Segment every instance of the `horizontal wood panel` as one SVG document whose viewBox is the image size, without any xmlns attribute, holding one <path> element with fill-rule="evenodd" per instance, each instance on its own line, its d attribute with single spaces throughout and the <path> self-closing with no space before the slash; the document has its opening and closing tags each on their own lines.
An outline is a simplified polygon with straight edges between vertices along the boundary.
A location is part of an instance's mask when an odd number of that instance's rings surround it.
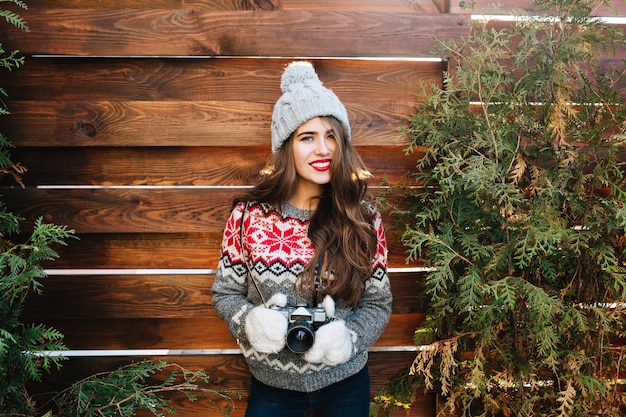
<svg viewBox="0 0 626 417">
<path fill-rule="evenodd" d="M 55 248 L 61 258 L 44 264 L 46 268 L 62 269 L 215 269 L 219 258 L 222 239 L 222 231 L 210 233 L 128 233 L 79 234 L 77 239 L 69 239 L 67 246 L 60 246 Z"/>
<path fill-rule="evenodd" d="M 28 229 L 34 220 L 41 217 L 47 222 L 67 226 L 78 233 L 167 233 L 190 232 L 221 234 L 231 210 L 233 197 L 243 191 L 239 189 L 223 188 L 180 187 L 178 188 L 111 188 L 77 189 L 7 188 L 0 191 L 7 201 L 7 209 L 25 218 L 24 227 Z M 387 225 L 393 224 L 393 218 L 383 212 L 383 222 Z M 394 195 L 389 195 L 389 201 L 393 201 Z"/>
<path fill-rule="evenodd" d="M 24 316 L 29 318 L 44 317 L 48 320 L 61 319 L 93 319 L 154 318 L 185 318 L 215 316 L 215 312 L 211 304 L 211 286 L 214 280 L 214 275 L 134 275 L 91 276 L 87 275 L 67 276 L 50 276 L 46 278 L 42 294 L 30 294 Z"/>
<path fill-rule="evenodd" d="M 385 12 L 396 11 L 402 12 L 413 11 L 430 13 L 443 12 L 445 8 L 444 2 L 440 0 L 414 0 L 410 1 L 402 0 L 319 0 L 313 1 L 301 0 L 156 0 L 29 0 L 29 8 L 80 8 L 99 9 L 106 8 L 157 9 L 189 9 L 212 10 L 320 10 L 347 11 L 381 11 Z"/>
<path fill-rule="evenodd" d="M 56 189 L 7 189 L 2 192 L 7 201 L 8 209 L 26 219 L 25 225 L 42 216 L 46 222 L 65 225 L 79 233 L 90 233 L 183 232 L 222 233 L 226 221 L 230 212 L 232 200 L 238 190 L 204 189 L 77 189 L 70 190 Z"/>
<path fill-rule="evenodd" d="M 321 57 L 429 57 L 433 47 L 433 32 L 443 38 L 458 38 L 468 31 L 459 15 L 380 12 L 276 11 L 214 11 L 183 9 L 173 10 L 99 9 L 32 9 L 22 14 L 31 28 L 29 33 L 3 28 L 0 37 L 5 40 L 7 49 L 19 49 L 25 54 L 62 54 L 84 56 L 294 56 Z"/>
<path fill-rule="evenodd" d="M 44 264 L 46 268 L 59 269 L 215 269 L 219 258 L 222 239 L 222 230 L 212 233 L 201 232 L 197 233 L 121 233 L 79 234 L 77 239 L 68 240 L 68 245 L 55 248 L 61 258 Z M 401 268 L 409 266 L 421 266 L 417 263 L 406 264 L 406 249 L 399 240 L 399 231 L 393 230 L 393 224 L 386 224 L 387 229 L 388 263 L 391 268 Z"/>
<path fill-rule="evenodd" d="M 231 146 L 213 147 L 131 147 L 126 148 L 98 147 L 77 147 L 41 148 L 19 147 L 11 151 L 14 161 L 18 161 L 29 170 L 21 177 L 26 185 L 108 185 L 211 186 L 238 186 L 255 184 L 259 178 L 259 174 L 271 152 L 269 145 L 258 147 L 248 146 L 244 148 Z M 398 183 L 403 175 L 414 168 L 419 158 L 419 154 L 404 155 L 405 145 L 395 146 L 356 147 L 372 175 L 370 185 Z"/>
<path fill-rule="evenodd" d="M 161 275 L 143 274 L 139 275 L 90 275 L 50 276 L 45 279 L 42 294 L 33 294 L 28 298 L 25 316 L 31 320 L 38 318 L 71 320 L 72 318 L 83 319 L 168 318 L 186 318 L 215 316 L 215 312 L 211 304 L 211 287 L 214 281 L 214 274 L 175 274 Z M 421 289 L 418 283 L 419 275 L 410 273 L 391 273 L 390 277 L 393 295 L 393 314 L 405 314 L 425 312 L 425 308 L 419 301 Z"/>
<path fill-rule="evenodd" d="M 205 60 L 123 59 L 31 59 L 22 69 L 8 73 L 10 118 L 0 118 L 0 129 L 17 147 L 76 146 L 237 146 L 268 146 L 272 105 L 280 94 L 279 83 L 281 73 L 288 60 L 211 59 Z M 400 127 L 405 124 L 414 107 L 420 80 L 441 85 L 443 62 L 409 62 L 321 60 L 313 62 L 323 81 L 341 97 L 349 111 L 355 144 L 363 146 L 397 145 L 401 140 Z"/>
<path fill-rule="evenodd" d="M 19 102 L 9 102 L 11 118 L 0 124 L 0 129 L 17 146 L 27 147 L 42 146 L 233 146 L 267 146 L 270 142 L 270 126 L 273 106 L 268 104 L 257 104 L 245 102 L 176 102 L 164 101 L 142 102 Z M 344 102 L 350 118 L 353 144 L 362 146 L 385 145 L 396 145 L 401 143 L 400 127 L 405 125 L 414 107 L 414 103 L 380 102 L 356 103 Z"/>
<path fill-rule="evenodd" d="M 70 319 L 45 318 L 45 324 L 55 328 L 65 335 L 64 342 L 71 349 L 213 349 L 238 349 L 237 343 L 230 334 L 226 323 L 214 316 L 186 318 L 132 318 L 124 319 L 82 318 L 77 310 L 76 318 Z M 425 313 L 409 313 L 405 314 L 393 314 L 384 332 L 374 346 L 413 346 L 412 340 L 415 329 L 425 318 Z M 32 322 L 39 323 L 44 319 L 40 318 L 33 318 Z"/>
<path fill-rule="evenodd" d="M 29 57 L 19 70 L 3 73 L 3 82 L 9 97 L 10 101 L 50 101 L 75 112 L 80 108 L 81 102 L 116 101 L 128 102 L 143 101 L 245 102 L 266 104 L 272 106 L 280 96 L 280 79 L 286 65 L 295 59 L 280 58 L 199 58 L 195 59 L 173 58 L 39 58 Z M 311 61 L 325 86 L 332 89 L 341 100 L 349 103 L 414 102 L 418 93 L 417 85 L 422 81 L 441 85 L 445 64 L 441 62 L 393 60 L 347 59 L 312 59 Z M 75 102 L 76 110 L 68 108 L 70 102 Z"/>
<path fill-rule="evenodd" d="M 111 371 L 119 367 L 145 359 L 156 361 L 163 360 L 171 364 L 177 364 L 192 371 L 203 370 L 209 377 L 209 389 L 228 391 L 236 399 L 236 393 L 242 393 L 242 399 L 236 401 L 231 417 L 243 417 L 245 412 L 248 387 L 250 378 L 247 366 L 241 355 L 173 355 L 154 357 L 94 357 L 72 358 L 65 362 L 61 370 L 45 377 L 43 382 L 32 386 L 32 392 L 41 393 L 38 397 L 43 400 L 47 391 L 60 391 L 73 382 L 99 372 Z M 368 363 L 371 385 L 371 395 L 374 396 L 385 381 L 410 365 L 415 357 L 415 352 L 370 352 Z M 216 411 L 212 403 L 206 400 L 189 403 L 181 397 L 170 397 L 177 409 L 176 416 L 181 417 L 222 417 L 223 415 Z M 417 417 L 431 417 L 435 415 L 435 393 L 418 394 L 418 395 L 409 415 Z M 408 415 L 403 411 L 391 415 L 397 417 Z M 137 417 L 149 417 L 153 415 L 139 412 Z"/>
</svg>

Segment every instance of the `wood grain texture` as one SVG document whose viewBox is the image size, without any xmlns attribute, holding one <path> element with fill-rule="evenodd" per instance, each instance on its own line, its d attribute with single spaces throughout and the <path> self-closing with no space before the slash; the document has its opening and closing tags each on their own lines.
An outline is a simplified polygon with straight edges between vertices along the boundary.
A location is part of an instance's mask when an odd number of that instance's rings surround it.
<svg viewBox="0 0 626 417">
<path fill-rule="evenodd" d="M 24 226 L 29 228 L 35 219 L 42 217 L 47 222 L 66 225 L 78 233 L 186 233 L 190 232 L 201 233 L 221 234 L 231 210 L 233 197 L 241 193 L 241 189 L 228 187 L 220 188 L 187 187 L 167 188 L 124 188 L 101 188 L 97 187 L 84 189 L 8 188 L 2 192 L 7 201 L 7 208 L 25 219 Z M 389 225 L 393 224 L 393 218 L 383 210 L 383 223 Z M 393 204 L 394 193 L 386 197 Z M 372 190 L 375 195 L 377 190 Z"/>
<path fill-rule="evenodd" d="M 0 125 L 0 129 L 13 138 L 14 145 L 24 147 L 47 146 L 224 146 L 228 144 L 235 147 L 250 146 L 267 146 L 270 141 L 270 130 L 272 105 L 251 103 L 242 101 L 200 102 L 172 102 L 168 101 L 132 102 L 74 102 L 70 103 L 48 102 L 10 102 L 12 117 L 9 123 Z M 398 145 L 402 143 L 399 129 L 407 120 L 415 104 L 410 102 L 383 102 L 355 103 L 345 102 L 352 127 L 353 143 L 360 146 L 387 145 Z"/>
<path fill-rule="evenodd" d="M 199 147 L 19 147 L 12 151 L 13 160 L 18 161 L 29 169 L 22 178 L 26 185 L 77 185 L 194 186 L 251 186 L 258 181 L 260 171 L 265 165 L 271 151 L 269 145 L 239 147 L 231 146 Z M 417 154 L 405 155 L 405 145 L 385 146 L 356 147 L 373 177 L 369 184 L 373 186 L 399 182 L 402 176 L 413 169 L 421 155 Z"/>
<path fill-rule="evenodd" d="M 315 1 L 301 0 L 30 0 L 28 5 L 32 8 L 67 8 L 112 9 L 119 8 L 142 9 L 190 9 L 213 10 L 307 10 L 359 11 L 400 12 L 414 11 L 425 13 L 443 12 L 445 8 L 445 2 L 438 0 L 415 0 L 411 1 L 403 0 L 319 0 Z"/>
<path fill-rule="evenodd" d="M 61 276 L 51 276 L 45 279 L 44 288 L 40 294 L 32 294 L 28 300 L 25 315 L 30 321 L 42 316 L 51 320 L 92 319 L 139 319 L 147 317 L 162 319 L 203 318 L 217 316 L 211 304 L 211 287 L 214 281 L 214 274 L 141 274 L 129 275 L 130 271 L 126 274 L 112 275 L 90 275 L 88 271 L 81 275 Z M 390 278 L 393 296 L 393 314 L 405 314 L 422 313 L 426 311 L 424 303 L 420 301 L 421 289 L 419 283 L 421 277 L 415 273 L 391 273 Z"/>
<path fill-rule="evenodd" d="M 178 232 L 221 233 L 230 212 L 231 202 L 237 190 L 207 189 L 135 189 L 97 189 L 6 189 L 3 194 L 8 201 L 8 209 L 20 215 L 29 221 L 41 217 L 47 222 L 65 225 L 79 233 L 108 233 L 121 232 L 125 233 Z"/>
<path fill-rule="evenodd" d="M 269 142 L 269 127 L 273 104 L 280 94 L 279 83 L 281 73 L 288 60 L 205 59 L 195 60 L 173 59 L 32 59 L 19 71 L 8 73 L 10 118 L 0 118 L 0 130 L 19 147 L 61 147 L 236 146 L 267 146 Z M 416 101 L 420 82 L 441 84 L 443 64 L 439 62 L 421 62 L 319 60 L 313 62 L 323 81 L 344 101 L 350 115 L 354 143 L 360 146 L 397 145 L 401 143 L 400 127 L 406 123 Z"/>
<path fill-rule="evenodd" d="M 0 34 L 9 49 L 18 47 L 25 54 L 63 54 L 79 56 L 270 56 L 315 57 L 420 57 L 429 56 L 433 48 L 433 32 L 444 38 L 457 38 L 467 33 L 467 27 L 458 15 L 380 12 L 306 11 L 213 11 L 186 9 L 166 10 L 104 9 L 33 9 L 23 14 L 31 29 L 27 34 L 18 31 L 3 29 Z"/>
<path fill-rule="evenodd" d="M 111 101 L 131 102 L 144 101 L 239 102 L 262 103 L 273 105 L 280 95 L 280 78 L 286 65 L 297 58 L 92 58 L 40 58 L 30 57 L 19 71 L 6 72 L 3 76 L 10 101 L 58 102 Z M 419 98 L 419 82 L 442 84 L 444 63 L 427 61 L 358 59 L 311 59 L 312 63 L 325 86 L 333 90 L 341 100 L 349 103 L 412 102 Z"/>
</svg>

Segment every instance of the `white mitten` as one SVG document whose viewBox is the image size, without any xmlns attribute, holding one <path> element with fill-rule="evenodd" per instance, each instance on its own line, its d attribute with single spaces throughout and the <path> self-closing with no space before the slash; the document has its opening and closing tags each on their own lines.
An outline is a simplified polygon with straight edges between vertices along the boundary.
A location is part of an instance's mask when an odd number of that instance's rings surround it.
<svg viewBox="0 0 626 417">
<path fill-rule="evenodd" d="M 322 326 L 316 331 L 313 345 L 304 355 L 305 360 L 312 363 L 323 363 L 332 366 L 344 363 L 351 357 L 352 351 L 352 336 L 350 331 L 346 326 L 344 320 L 336 320 Z"/>
<path fill-rule="evenodd" d="M 245 332 L 250 343 L 255 350 L 262 353 L 276 353 L 280 351 L 285 347 L 286 341 L 286 336 L 288 324 L 287 319 L 283 314 L 268 307 L 275 305 L 279 307 L 285 307 L 287 299 L 284 294 L 276 294 L 266 303 L 267 307 L 260 305 L 253 308 L 248 314 L 245 320 Z"/>
<path fill-rule="evenodd" d="M 346 326 L 344 320 L 335 320 L 320 327 L 315 333 L 315 339 L 313 345 L 304 355 L 304 359 L 311 363 L 323 363 L 332 366 L 344 363 L 351 357 L 353 348 L 352 333 Z M 335 308 L 335 304 L 331 297 L 327 295 L 324 300 L 323 304 L 327 314 L 330 318 L 334 318 Z"/>
</svg>

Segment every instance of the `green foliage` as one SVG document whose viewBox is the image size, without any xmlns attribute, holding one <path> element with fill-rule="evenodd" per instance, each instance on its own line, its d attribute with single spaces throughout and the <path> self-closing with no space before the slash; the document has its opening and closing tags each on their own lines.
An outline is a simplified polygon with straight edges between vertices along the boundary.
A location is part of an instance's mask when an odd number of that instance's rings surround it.
<svg viewBox="0 0 626 417">
<path fill-rule="evenodd" d="M 19 174 L 23 173 L 24 169 L 21 165 L 12 163 L 10 159 L 9 149 L 13 147 L 12 143 L 0 132 L 0 176 L 11 175 L 21 185 L 19 178 Z M 5 51 L 0 42 L 0 68 L 10 70 L 17 68 L 24 64 L 24 57 L 19 55 L 19 51 L 15 50 L 10 52 Z M 8 10 L 0 9 L 0 18 L 4 17 L 7 22 L 22 30 L 28 31 L 28 27 L 25 21 L 17 14 Z M 7 96 L 6 90 L 0 86 L 0 116 L 9 114 L 6 104 L 2 99 Z M 28 8 L 21 0 L 0 0 L 0 3 L 10 2 L 26 9 Z"/>
<path fill-rule="evenodd" d="M 28 31 L 28 26 L 25 20 L 18 14 L 7 9 L 0 9 L 0 18 L 5 18 L 6 22 L 12 25 L 21 30 Z M 23 9 L 28 9 L 27 4 L 20 0 L 0 0 L 0 3 L 10 3 L 14 4 Z"/>
<path fill-rule="evenodd" d="M 420 260 L 431 269 L 426 279 L 426 291 L 430 299 L 428 318 L 416 331 L 415 342 L 420 348 L 399 398 L 406 398 L 406 384 L 413 382 L 413 388 L 438 389 L 445 398 L 441 416 L 623 416 L 626 399 L 616 379 L 624 369 L 624 348 L 612 342 L 625 335 L 626 270 L 625 265 L 626 192 L 623 159 L 626 125 L 624 61 L 615 65 L 601 60 L 602 54 L 624 47 L 624 35 L 589 15 L 599 2 L 580 0 L 544 0 L 536 2 L 537 16 L 527 16 L 501 28 L 475 20 L 466 39 L 439 43 L 438 54 L 449 59 L 450 71 L 444 75 L 444 86 L 424 85 L 426 101 L 418 105 L 405 132 L 411 143 L 407 153 L 422 151 L 426 155 L 416 162 L 416 173 L 409 176 L 397 214 L 405 229 L 403 236 L 410 260 Z"/>
<path fill-rule="evenodd" d="M 58 256 L 53 248 L 73 236 L 73 232 L 66 227 L 43 223 L 41 219 L 36 221 L 33 232 L 24 242 L 16 243 L 9 239 L 20 233 L 19 224 L 21 219 L 7 210 L 4 204 L 0 201 L 0 412 L 3 416 L 18 415 L 32 415 L 35 406 L 25 388 L 28 382 L 40 380 L 43 372 L 48 372 L 59 367 L 63 356 L 48 356 L 42 353 L 49 350 L 62 350 L 66 349 L 62 342 L 63 336 L 60 332 L 42 324 L 26 324 L 19 320 L 26 297 L 30 291 L 39 291 L 41 287 L 40 281 L 45 275 L 41 262 L 55 260 Z M 14 146 L 4 135 L 0 134 L 0 178 L 8 174 L 21 185 L 20 175 L 26 170 L 20 165 L 12 163 L 9 150 Z M 11 70 L 24 64 L 24 57 L 18 57 L 18 51 L 6 53 L 0 44 L 0 67 Z M 22 30 L 28 30 L 24 20 L 14 12 L 0 9 L 0 15 L 9 23 Z M 5 115 L 9 113 L 4 102 L 0 100 L 0 114 Z M 8 1 L 26 9 L 24 2 L 15 0 L 0 0 L 2 2 Z M 6 96 L 5 90 L 0 88 L 0 95 Z"/>
<path fill-rule="evenodd" d="M 24 64 L 24 57 L 19 55 L 19 50 L 8 52 L 3 49 L 2 43 L 0 43 L 0 68 L 11 70 L 19 67 Z M 28 26 L 24 19 L 18 14 L 12 11 L 5 9 L 0 9 L 0 19 L 4 18 L 6 22 L 25 32 L 29 30 Z M 27 9 L 27 5 L 23 2 L 19 0 L 0 0 L 0 3 L 6 3 L 8 2 L 16 5 L 24 9 Z M 0 114 L 7 114 L 7 110 L 3 101 L 0 110 Z M 4 89 L 0 88 L 0 94 L 6 97 L 6 93 Z"/>
<path fill-rule="evenodd" d="M 416 401 L 416 393 L 415 386 L 423 384 L 424 378 L 410 373 L 408 369 L 401 371 L 397 376 L 393 377 L 382 386 L 374 398 L 374 401 L 370 403 L 370 409 L 369 413 L 370 417 L 374 417 L 382 413 L 388 414 L 391 410 L 400 409 L 404 410 L 408 412 L 412 403 Z"/>
<path fill-rule="evenodd" d="M 208 377 L 205 373 L 198 371 L 191 372 L 175 364 L 169 364 L 163 361 L 156 362 L 143 361 L 121 367 L 112 372 L 93 375 L 74 384 L 69 388 L 55 397 L 54 401 L 59 410 L 56 415 L 60 417 L 72 417 L 78 415 L 85 417 L 130 417 L 140 410 L 149 411 L 156 416 L 175 413 L 175 409 L 166 398 L 166 394 L 176 392 L 184 394 L 189 401 L 196 401 L 199 395 L 209 399 L 227 400 L 226 407 L 215 406 L 227 417 L 232 409 L 232 402 L 228 393 L 207 389 Z M 158 380 L 155 375 L 165 375 L 164 380 Z"/>
<path fill-rule="evenodd" d="M 58 256 L 53 246 L 63 245 L 74 233 L 66 227 L 43 223 L 41 219 L 36 220 L 32 234 L 24 243 L 14 243 L 7 238 L 18 231 L 19 218 L 6 211 L 2 204 L 0 214 L 0 276 L 0 412 L 4 415 L 32 415 L 33 405 L 25 387 L 28 382 L 41 380 L 43 372 L 49 373 L 53 370 L 59 368 L 64 357 L 46 355 L 45 351 L 61 351 L 67 349 L 62 341 L 63 335 L 58 331 L 42 324 L 26 324 L 19 319 L 27 296 L 31 291 L 41 291 L 41 281 L 46 275 L 41 265 L 43 261 L 55 260 Z"/>
</svg>

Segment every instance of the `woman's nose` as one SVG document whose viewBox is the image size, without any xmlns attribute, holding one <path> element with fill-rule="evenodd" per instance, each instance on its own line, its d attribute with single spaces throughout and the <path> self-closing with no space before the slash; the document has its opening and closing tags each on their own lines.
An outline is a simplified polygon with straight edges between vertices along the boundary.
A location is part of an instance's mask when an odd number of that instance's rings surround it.
<svg viewBox="0 0 626 417">
<path fill-rule="evenodd" d="M 330 153 L 330 150 L 327 141 L 324 139 L 322 139 L 317 141 L 316 152 L 321 155 L 326 155 Z"/>
</svg>

